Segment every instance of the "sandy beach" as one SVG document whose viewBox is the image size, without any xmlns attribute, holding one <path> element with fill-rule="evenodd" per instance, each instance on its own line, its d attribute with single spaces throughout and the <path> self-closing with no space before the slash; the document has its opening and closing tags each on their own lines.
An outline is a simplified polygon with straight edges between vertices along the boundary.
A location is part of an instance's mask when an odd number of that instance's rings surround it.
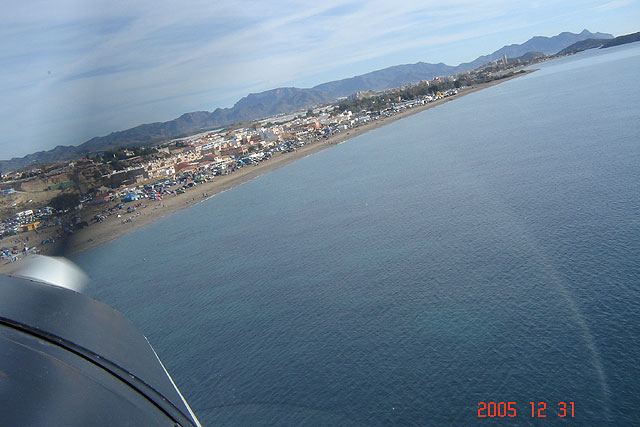
<svg viewBox="0 0 640 427">
<path fill-rule="evenodd" d="M 393 122 L 454 100 L 469 94 L 523 75 L 518 74 L 514 76 L 466 88 L 451 96 L 427 104 L 402 111 L 390 117 L 385 117 L 331 136 L 326 139 L 315 140 L 291 153 L 277 153 L 271 159 L 252 166 L 246 166 L 228 175 L 215 177 L 213 181 L 200 184 L 182 194 L 168 195 L 160 201 L 142 200 L 134 214 L 122 213 L 119 219 L 115 215 L 107 216 L 103 222 L 97 223 L 90 220 L 97 214 L 116 203 L 112 203 L 86 208 L 81 211 L 81 219 L 91 225 L 77 232 L 65 242 L 58 239 L 53 243 L 41 244 L 42 240 L 58 236 L 52 228 L 26 232 L 18 235 L 5 238 L 0 242 L 0 246 L 36 247 L 39 253 L 46 255 L 59 253 L 62 243 L 66 246 L 65 253 L 78 253 L 89 250 L 136 230 L 161 218 L 198 203 L 219 193 L 228 190 L 262 175 L 318 152 L 333 147 L 343 142 Z M 21 261 L 10 263 L 3 260 L 0 264 L 0 273 L 10 274 L 20 267 Z"/>
</svg>

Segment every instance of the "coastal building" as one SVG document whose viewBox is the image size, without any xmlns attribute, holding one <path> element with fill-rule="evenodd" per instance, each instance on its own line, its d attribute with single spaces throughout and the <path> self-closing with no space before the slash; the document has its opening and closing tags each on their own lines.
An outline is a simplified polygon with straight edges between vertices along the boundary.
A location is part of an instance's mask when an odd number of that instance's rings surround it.
<svg viewBox="0 0 640 427">
<path fill-rule="evenodd" d="M 24 210 L 26 211 L 19 212 L 15 214 L 15 218 L 17 219 L 21 219 L 32 216 L 33 214 L 33 210 Z"/>
<path fill-rule="evenodd" d="M 273 127 L 275 128 L 260 128 L 259 132 L 259 136 L 261 140 L 268 141 L 276 141 L 278 140 L 278 136 L 281 130 L 277 128 Z"/>
<path fill-rule="evenodd" d="M 236 158 L 245 154 L 248 152 L 248 147 L 244 146 L 237 147 L 231 146 L 224 148 L 220 150 L 220 153 L 223 158 L 228 158 L 232 156 L 236 157 Z"/>
<path fill-rule="evenodd" d="M 331 123 L 331 117 L 326 113 L 321 113 L 318 117 L 318 122 L 323 125 L 327 125 Z"/>
<path fill-rule="evenodd" d="M 175 166 L 173 164 L 169 165 L 162 165 L 155 167 L 150 168 L 145 170 L 145 179 L 157 179 L 162 178 L 169 177 L 173 176 L 176 172 Z"/>
<path fill-rule="evenodd" d="M 93 205 L 106 203 L 106 202 L 110 201 L 112 196 L 105 187 L 104 187 L 107 191 L 96 193 L 93 197 L 88 203 L 88 205 Z"/>
<path fill-rule="evenodd" d="M 30 231 L 37 229 L 39 227 L 40 223 L 39 221 L 36 221 L 34 222 L 22 225 L 21 228 L 21 229 L 23 232 Z"/>
<path fill-rule="evenodd" d="M 105 185 L 114 188 L 119 187 L 123 185 L 128 185 L 140 182 L 144 180 L 145 170 L 143 167 L 137 167 L 135 168 L 129 168 L 126 170 L 117 171 L 107 176 L 104 180 Z"/>
</svg>

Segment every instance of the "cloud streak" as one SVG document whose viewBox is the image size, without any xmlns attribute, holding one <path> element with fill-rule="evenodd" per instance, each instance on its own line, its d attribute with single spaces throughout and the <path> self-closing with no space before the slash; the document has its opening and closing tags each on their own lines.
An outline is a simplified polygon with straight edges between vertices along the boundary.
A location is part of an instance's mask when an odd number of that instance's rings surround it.
<svg viewBox="0 0 640 427">
<path fill-rule="evenodd" d="M 607 11 L 616 9 L 630 5 L 633 3 L 633 0 L 614 0 L 607 3 L 598 6 L 594 9 L 601 11 Z"/>
</svg>

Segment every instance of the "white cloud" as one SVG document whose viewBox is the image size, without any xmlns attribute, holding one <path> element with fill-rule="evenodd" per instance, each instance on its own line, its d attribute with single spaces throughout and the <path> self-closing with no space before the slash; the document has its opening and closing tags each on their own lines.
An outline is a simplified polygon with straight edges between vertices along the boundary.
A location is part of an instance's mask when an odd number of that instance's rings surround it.
<svg viewBox="0 0 640 427">
<path fill-rule="evenodd" d="M 620 8 L 626 6 L 627 6 L 633 3 L 633 0 L 615 0 L 608 2 L 598 6 L 594 9 L 596 9 L 600 11 L 607 11 Z"/>
</svg>

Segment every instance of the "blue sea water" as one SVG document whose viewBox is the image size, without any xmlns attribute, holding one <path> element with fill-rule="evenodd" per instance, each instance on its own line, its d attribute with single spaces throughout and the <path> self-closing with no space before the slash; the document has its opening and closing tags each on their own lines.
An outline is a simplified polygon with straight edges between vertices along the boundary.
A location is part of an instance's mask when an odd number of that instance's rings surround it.
<svg viewBox="0 0 640 427">
<path fill-rule="evenodd" d="M 121 311 L 147 336 L 204 425 L 556 425 L 640 425 L 640 84 L 640 47 L 639 43 L 602 50 L 596 50 L 538 65 L 538 71 L 406 118 L 284 167 L 75 258 L 94 280 L 87 293 Z M 477 418 L 480 402 L 517 402 L 516 418 Z M 532 418 L 530 401 L 547 403 L 546 419 Z M 560 402 L 574 402 L 574 417 L 559 418 Z"/>
</svg>

